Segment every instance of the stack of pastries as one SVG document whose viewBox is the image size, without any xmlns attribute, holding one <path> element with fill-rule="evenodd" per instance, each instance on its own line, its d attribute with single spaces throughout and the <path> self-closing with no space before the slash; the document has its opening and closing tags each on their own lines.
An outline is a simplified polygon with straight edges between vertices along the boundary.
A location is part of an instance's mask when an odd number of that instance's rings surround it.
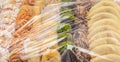
<svg viewBox="0 0 120 62">
<path fill-rule="evenodd" d="M 0 3 L 3 2 L 0 6 L 0 62 L 120 62 L 120 41 L 120 29 L 119 25 L 120 21 L 120 6 L 113 0 L 0 0 Z"/>
<path fill-rule="evenodd" d="M 11 41 L 9 51 L 10 51 L 9 58 L 9 62 L 49 62 L 47 61 L 52 62 L 61 62 L 60 53 L 55 49 L 59 47 L 58 46 L 56 42 L 57 40 L 57 36 L 56 27 L 58 23 L 59 18 L 54 18 L 50 19 L 53 15 L 57 15 L 59 11 L 60 6 L 52 5 L 51 3 L 59 3 L 59 0 L 55 0 L 57 1 L 55 2 L 54 1 L 48 2 L 44 0 L 25 0 L 24 4 L 21 7 L 15 22 L 16 24 L 14 35 L 14 37 Z M 58 8 L 58 10 L 52 11 L 54 8 L 54 7 Z M 32 20 L 32 21 L 30 24 L 29 22 Z M 37 16 L 37 18 L 34 17 Z M 47 5 L 49 4 L 50 6 Z M 52 16 L 51 14 L 52 12 Z M 47 11 L 49 12 L 46 12 Z"/>
<path fill-rule="evenodd" d="M 0 0 L 0 62 L 8 62 L 8 58 L 9 52 L 8 48 L 9 46 L 10 40 L 13 36 L 12 35 L 15 31 L 15 22 L 14 22 L 16 18 L 19 11 L 19 9 L 22 3 L 22 1 L 19 1 L 17 0 L 15 4 L 14 2 L 16 1 L 14 0 Z"/>
<path fill-rule="evenodd" d="M 120 17 L 120 7 L 117 3 L 112 0 L 101 0 L 101 1 L 97 3 L 97 4 L 92 7 L 88 13 L 87 19 L 89 19 L 88 24 L 89 29 L 88 30 L 88 40 L 90 45 L 89 46 L 90 51 L 91 51 L 96 55 L 92 55 L 91 54 L 92 58 L 90 62 L 120 62 L 120 46 L 119 48 L 120 44 L 120 25 L 119 27 L 120 19 L 119 21 Z"/>
</svg>

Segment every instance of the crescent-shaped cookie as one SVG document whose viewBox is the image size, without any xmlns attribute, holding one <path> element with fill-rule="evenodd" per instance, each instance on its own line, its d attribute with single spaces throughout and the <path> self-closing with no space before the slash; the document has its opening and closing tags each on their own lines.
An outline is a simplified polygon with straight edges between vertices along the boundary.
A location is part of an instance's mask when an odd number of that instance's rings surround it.
<svg viewBox="0 0 120 62">
<path fill-rule="evenodd" d="M 105 57 L 105 58 L 100 58 L 100 57 L 97 57 L 92 59 L 92 58 L 90 62 L 120 62 L 120 56 L 116 54 L 108 54 L 108 55 L 102 55 L 102 57 Z M 107 59 L 106 59 L 107 58 Z"/>
<path fill-rule="evenodd" d="M 102 31 L 104 32 L 100 32 L 96 34 L 89 39 L 88 38 L 89 42 L 90 43 L 96 40 L 97 39 L 107 37 L 113 37 L 119 40 L 120 42 L 120 36 L 117 32 L 111 31 Z"/>
<path fill-rule="evenodd" d="M 90 43 L 89 48 L 90 50 L 97 47 L 98 46 L 106 44 L 111 44 L 120 46 L 120 41 L 113 37 L 103 37 L 105 38 L 100 38 Z"/>
<path fill-rule="evenodd" d="M 97 54 L 102 55 L 111 54 L 115 54 L 120 55 L 120 47 L 116 45 L 110 44 L 105 44 L 103 45 L 97 46 L 93 49 L 91 49 L 91 51 Z M 94 55 L 93 57 L 95 57 Z"/>
<path fill-rule="evenodd" d="M 115 21 L 117 20 L 111 19 L 104 19 L 100 20 L 94 23 L 93 24 L 91 27 L 90 26 L 88 31 L 90 32 L 97 27 L 104 25 L 110 25 L 117 29 L 120 29 L 119 22 Z"/>
<path fill-rule="evenodd" d="M 102 12 L 107 12 L 115 15 L 119 17 L 120 19 L 120 15 L 118 14 L 120 14 L 118 10 L 113 7 L 109 6 L 101 6 L 103 7 L 99 7 L 98 9 L 93 10 L 93 11 L 88 13 L 88 18 L 87 16 L 88 19 L 93 16 Z"/>
<path fill-rule="evenodd" d="M 115 1 L 111 0 L 103 0 L 101 1 L 95 5 L 94 5 L 90 11 L 90 12 L 97 9 L 98 8 L 104 6 L 110 6 L 116 8 L 120 10 L 119 7 L 120 9 L 120 7 Z"/>
<path fill-rule="evenodd" d="M 90 38 L 94 35 L 100 32 L 105 31 L 111 30 L 116 32 L 120 34 L 120 29 L 116 29 L 116 28 L 110 25 L 103 25 L 99 26 L 97 28 L 93 29 L 90 31 L 89 30 L 88 38 Z"/>
<path fill-rule="evenodd" d="M 106 18 L 109 19 L 107 18 L 112 19 L 113 19 L 119 22 L 120 22 L 118 16 L 114 15 L 111 13 L 106 12 L 102 12 L 97 14 L 93 16 L 92 16 L 88 22 L 88 26 L 91 27 L 93 23 L 94 23 L 99 20 L 106 19 Z"/>
</svg>

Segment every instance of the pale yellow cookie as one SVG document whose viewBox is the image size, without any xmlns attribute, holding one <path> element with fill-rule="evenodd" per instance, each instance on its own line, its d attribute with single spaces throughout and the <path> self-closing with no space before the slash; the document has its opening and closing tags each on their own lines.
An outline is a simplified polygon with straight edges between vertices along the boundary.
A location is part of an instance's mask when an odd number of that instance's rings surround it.
<svg viewBox="0 0 120 62">
<path fill-rule="evenodd" d="M 110 25 L 117 29 L 120 29 L 119 22 L 115 21 L 117 20 L 111 19 L 101 19 L 103 20 L 99 20 L 94 23 L 93 23 L 91 27 L 89 27 L 88 31 L 90 32 L 94 29 L 95 29 L 100 26 L 105 25 Z"/>
<path fill-rule="evenodd" d="M 91 60 L 90 62 L 120 62 L 120 56 L 116 54 L 109 54 L 107 55 L 103 55 L 101 56 L 106 57 L 104 58 L 97 57 L 92 59 Z M 107 59 L 106 60 L 106 58 L 107 58 Z"/>
<path fill-rule="evenodd" d="M 120 19 L 120 15 L 118 14 L 120 14 L 118 10 L 113 7 L 109 6 L 104 6 L 100 7 L 88 13 L 88 19 L 93 16 L 102 12 L 107 12 L 115 15 L 119 17 Z"/>
<path fill-rule="evenodd" d="M 110 44 L 102 44 L 104 45 L 97 46 L 93 49 L 91 49 L 91 51 L 97 54 L 102 55 L 111 54 L 115 54 L 120 55 L 120 47 L 116 45 Z M 94 55 L 93 57 L 95 57 Z"/>
<path fill-rule="evenodd" d="M 100 26 L 96 27 L 98 28 L 92 29 L 93 30 L 89 31 L 88 38 L 90 38 L 96 34 L 100 32 L 105 31 L 111 30 L 116 32 L 120 34 L 120 29 L 118 29 L 110 25 L 102 25 Z"/>
<path fill-rule="evenodd" d="M 112 19 L 113 19 L 119 22 L 120 22 L 118 16 L 115 15 L 111 13 L 106 12 L 102 12 L 100 13 L 93 15 L 95 16 L 90 17 L 90 20 L 88 22 L 88 26 L 91 27 L 93 23 L 97 22 L 98 20 L 107 19 L 105 18 L 109 19 L 107 18 Z"/>
<path fill-rule="evenodd" d="M 94 5 L 90 11 L 92 11 L 100 7 L 105 6 L 111 6 L 115 8 L 118 8 L 119 10 L 120 7 L 115 1 L 111 0 L 103 0 L 101 1 L 95 5 Z"/>
<path fill-rule="evenodd" d="M 88 38 L 89 42 L 90 43 L 96 40 L 97 39 L 107 37 L 113 37 L 119 40 L 120 42 L 120 36 L 117 32 L 111 31 L 102 31 L 104 32 L 100 32 L 96 34 L 89 39 Z"/>
<path fill-rule="evenodd" d="M 101 38 L 94 40 L 96 41 L 92 41 L 89 46 L 89 48 L 90 50 L 97 47 L 98 46 L 106 44 L 111 44 L 120 46 L 120 41 L 117 39 L 113 37 L 103 37 L 105 38 Z"/>
<path fill-rule="evenodd" d="M 88 13 L 87 19 L 88 18 L 90 17 L 90 13 L 95 11 L 97 9 L 101 7 L 108 6 L 110 6 L 114 8 L 119 11 L 120 11 L 120 7 L 115 1 L 111 0 L 102 0 L 102 1 L 93 6 Z"/>
</svg>

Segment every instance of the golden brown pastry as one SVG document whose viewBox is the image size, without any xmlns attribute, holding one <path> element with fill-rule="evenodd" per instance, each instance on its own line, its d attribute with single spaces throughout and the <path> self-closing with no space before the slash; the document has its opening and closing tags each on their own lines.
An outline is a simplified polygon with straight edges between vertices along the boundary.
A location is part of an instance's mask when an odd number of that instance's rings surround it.
<svg viewBox="0 0 120 62">
<path fill-rule="evenodd" d="M 19 29 L 24 25 L 34 16 L 34 12 L 32 6 L 27 5 L 23 5 L 20 9 L 19 13 L 15 22 L 16 22 L 16 33 L 15 31 L 14 36 L 18 36 L 28 31 L 28 29 L 29 31 L 31 27 L 29 26 L 24 27 L 24 29 L 20 30 Z"/>
<path fill-rule="evenodd" d="M 41 60 L 40 56 L 41 57 L 43 58 L 44 54 L 41 53 L 47 52 L 47 48 L 54 49 L 58 47 L 57 43 L 55 44 L 52 43 L 52 44 L 50 43 L 54 41 L 54 43 L 55 43 L 56 40 L 57 42 L 57 32 L 56 30 L 58 22 L 57 21 L 55 18 L 48 20 L 46 20 L 52 17 L 51 14 L 52 12 L 52 15 L 57 15 L 55 14 L 59 11 L 57 10 L 58 11 L 49 12 L 48 13 L 48 14 L 43 15 L 42 18 L 37 18 L 39 19 L 35 21 L 32 25 L 31 29 L 28 33 L 28 34 L 27 38 L 28 37 L 33 40 L 27 42 L 29 43 L 26 49 L 28 49 L 27 51 L 26 54 L 28 55 L 32 54 L 30 58 L 28 58 L 28 62 L 39 62 L 44 61 L 44 59 Z M 39 11 L 34 13 L 37 15 L 40 15 L 46 13 L 47 13 L 46 11 L 52 10 L 51 8 L 55 6 L 45 7 L 43 11 L 41 8 L 43 7 L 38 5 L 43 5 L 44 7 L 45 0 L 39 0 L 41 1 L 36 1 L 36 5 L 35 3 L 36 6 L 33 7 L 39 9 L 37 10 L 35 9 L 34 11 Z M 30 47 L 33 47 L 33 49 L 29 49 Z M 49 59 L 49 57 L 45 59 L 46 62 L 46 59 Z M 35 58 L 35 55 L 39 55 L 37 56 Z M 42 3 L 43 4 L 38 4 L 38 3 Z M 50 48 L 49 45 L 52 45 Z M 53 62 L 53 61 L 54 60 L 50 61 Z M 42 54 L 43 56 L 40 55 Z M 41 12 L 42 10 L 42 14 Z M 59 53 L 58 51 L 57 53 Z M 60 59 L 59 57 L 58 59 Z M 48 28 L 50 29 L 47 29 Z M 36 49 L 37 48 L 39 49 Z M 35 49 L 37 50 L 34 50 Z"/>
<path fill-rule="evenodd" d="M 23 0 L 22 5 L 34 5 L 36 0 Z"/>
<path fill-rule="evenodd" d="M 56 50 L 52 49 L 48 49 L 45 53 L 44 51 L 44 54 L 43 54 L 41 62 L 61 62 L 60 53 Z"/>
<path fill-rule="evenodd" d="M 24 52 L 20 52 L 23 50 L 23 46 L 24 42 L 22 41 L 20 41 L 20 38 L 18 39 L 19 38 L 15 39 L 11 42 L 15 42 L 16 43 L 12 43 L 9 49 L 10 52 L 9 57 L 9 62 L 26 62 L 26 60 L 22 60 L 24 59 L 20 58 L 26 54 Z M 19 43 L 18 41 L 19 40 Z"/>
</svg>

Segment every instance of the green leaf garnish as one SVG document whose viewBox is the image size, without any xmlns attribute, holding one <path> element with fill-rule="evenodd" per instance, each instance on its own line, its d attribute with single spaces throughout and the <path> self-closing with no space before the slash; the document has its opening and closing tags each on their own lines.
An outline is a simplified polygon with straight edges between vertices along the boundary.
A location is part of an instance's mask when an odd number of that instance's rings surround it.
<svg viewBox="0 0 120 62">
<path fill-rule="evenodd" d="M 64 32 L 69 32 L 71 28 L 71 26 L 69 24 L 65 23 L 60 23 L 57 28 L 57 32 L 59 33 Z"/>
<path fill-rule="evenodd" d="M 61 49 L 60 47 L 60 52 L 62 52 L 67 49 L 68 49 L 68 45 L 73 45 L 73 43 L 68 41 L 66 41 L 61 43 L 58 45 L 63 47 Z"/>
<path fill-rule="evenodd" d="M 70 41 L 71 39 L 71 34 L 67 33 L 61 33 L 59 34 L 58 35 L 58 39 L 62 38 L 63 37 L 64 37 L 68 40 Z"/>
<path fill-rule="evenodd" d="M 61 14 L 63 18 L 64 17 L 67 16 L 69 18 L 67 19 L 74 20 L 75 18 L 75 17 L 73 13 L 71 12 L 69 8 L 64 8 L 60 11 L 64 13 Z"/>
</svg>

